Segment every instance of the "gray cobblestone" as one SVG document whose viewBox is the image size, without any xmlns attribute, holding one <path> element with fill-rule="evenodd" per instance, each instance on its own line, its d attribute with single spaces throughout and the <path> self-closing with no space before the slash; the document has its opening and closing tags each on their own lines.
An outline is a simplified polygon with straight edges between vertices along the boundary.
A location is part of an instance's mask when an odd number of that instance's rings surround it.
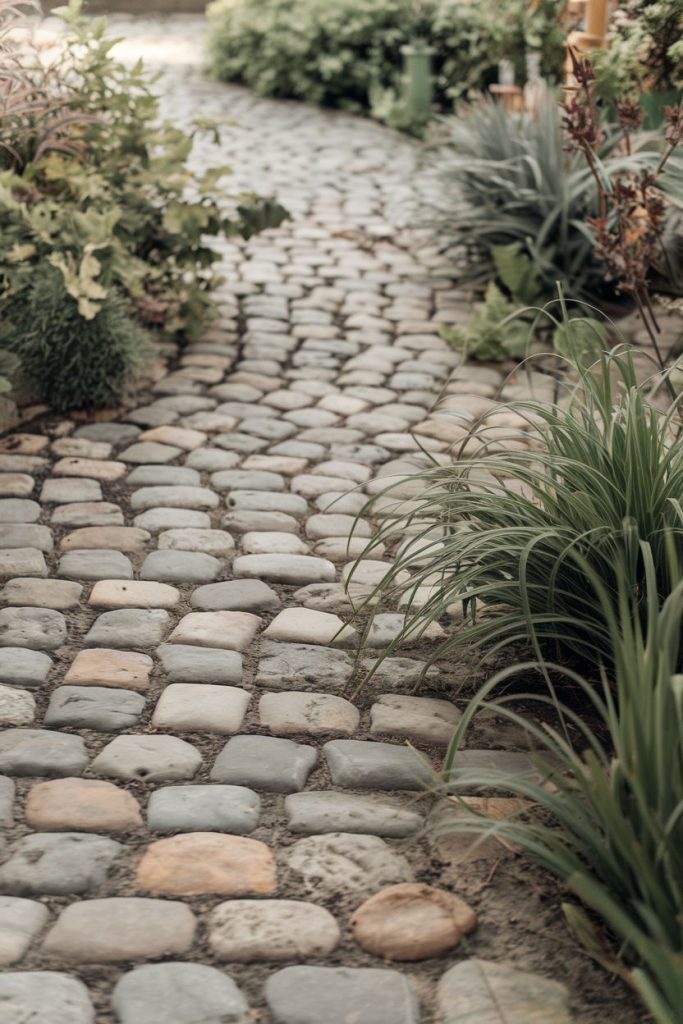
<svg viewBox="0 0 683 1024">
<path fill-rule="evenodd" d="M 80 737 L 64 734 L 54 731 L 35 729 L 9 729 L 0 735 L 0 772 L 5 772 L 19 776 L 63 776 L 80 775 L 87 764 L 88 758 L 84 742 Z"/>
<path fill-rule="evenodd" d="M 218 757 L 211 772 L 212 781 L 282 793 L 289 793 L 302 789 L 317 760 L 317 753 L 314 748 L 294 743 L 290 740 L 263 736 L 237 736 L 230 739 Z"/>
<path fill-rule="evenodd" d="M 97 889 L 105 880 L 110 866 L 123 848 L 118 842 L 108 838 L 77 833 L 35 833 L 22 839 L 12 856 L 0 868 L 0 886 L 5 893 L 18 896 L 79 894 Z"/>
<path fill-rule="evenodd" d="M 95 686 L 61 686 L 53 694 L 45 714 L 44 724 L 50 728 L 70 727 L 77 729 L 90 729 L 106 732 L 114 732 L 135 727 L 145 706 L 145 698 L 136 692 Z"/>
<path fill-rule="evenodd" d="M 319 1024 L 324 1021 L 328 1024 L 342 1024 L 354 1018 L 374 1024 L 419 1024 L 419 1011 L 417 998 L 407 979 L 397 971 L 371 968 L 352 968 L 304 967 L 286 967 L 270 977 L 265 986 L 266 998 L 276 1024 Z"/>
<path fill-rule="evenodd" d="M 10 972 L 0 976 L 0 1002 L 3 1006 L 4 1024 L 23 1024 L 28 1021 L 38 1024 L 94 1024 L 95 1018 L 94 1009 L 86 986 L 80 981 L 66 974 L 52 971 Z"/>
<path fill-rule="evenodd" d="M 42 685 L 45 681 L 52 666 L 52 660 L 46 653 L 25 648 L 8 646 L 0 648 L 0 682 L 21 686 L 33 689 Z"/>
<path fill-rule="evenodd" d="M 66 621 L 60 612 L 50 609 L 30 607 L 13 607 L 0 610 L 0 647 L 24 647 L 35 650 L 53 650 L 59 647 L 65 642 L 67 635 Z"/>
<path fill-rule="evenodd" d="M 153 831 L 174 833 L 184 831 L 192 832 L 199 831 L 224 832 L 241 835 L 250 833 L 257 827 L 260 810 L 259 796 L 252 790 L 241 786 L 227 785 L 186 785 L 177 787 L 165 787 L 154 792 L 150 799 L 148 810 L 148 825 Z"/>
<path fill-rule="evenodd" d="M 242 659 L 240 654 L 235 651 L 179 644 L 165 644 L 158 648 L 156 652 L 171 682 L 240 683 L 242 679 Z"/>
<path fill-rule="evenodd" d="M 185 963 L 166 963 L 143 966 L 125 974 L 118 981 L 112 994 L 112 1005 L 121 1024 L 220 1024 L 246 1024 L 248 1007 L 246 1001 L 234 981 L 216 968 L 199 964 Z"/>
</svg>

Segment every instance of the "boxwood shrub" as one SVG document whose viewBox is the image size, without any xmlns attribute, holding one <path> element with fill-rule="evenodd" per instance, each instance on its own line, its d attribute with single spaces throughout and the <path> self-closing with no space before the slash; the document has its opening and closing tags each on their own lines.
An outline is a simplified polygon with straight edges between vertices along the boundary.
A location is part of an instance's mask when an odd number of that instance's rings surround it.
<svg viewBox="0 0 683 1024">
<path fill-rule="evenodd" d="M 565 30 L 558 22 L 566 0 L 542 0 L 530 5 L 528 0 L 503 0 L 494 6 L 467 0 L 343 0 L 215 0 L 208 8 L 210 65 L 217 78 L 244 83 L 262 95 L 293 98 L 317 104 L 364 111 L 368 106 L 371 87 L 396 87 L 402 68 L 401 46 L 418 38 L 426 39 L 434 49 L 435 89 L 437 103 L 444 107 L 494 78 L 496 63 L 503 57 L 514 60 L 522 76 L 525 48 L 541 51 L 543 71 L 552 77 L 560 74 Z"/>
</svg>

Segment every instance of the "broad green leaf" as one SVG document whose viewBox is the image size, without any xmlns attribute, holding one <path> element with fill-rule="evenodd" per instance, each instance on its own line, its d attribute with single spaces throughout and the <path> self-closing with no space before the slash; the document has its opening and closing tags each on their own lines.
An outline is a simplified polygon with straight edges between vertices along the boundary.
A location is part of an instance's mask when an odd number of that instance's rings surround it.
<svg viewBox="0 0 683 1024">
<path fill-rule="evenodd" d="M 491 253 L 496 271 L 500 279 L 514 300 L 523 305 L 532 305 L 539 301 L 542 295 L 542 290 L 539 270 L 525 251 L 521 242 L 515 242 L 505 245 L 495 245 L 491 247 Z"/>
<path fill-rule="evenodd" d="M 62 255 L 54 252 L 49 258 L 50 263 L 62 272 L 66 291 L 77 301 L 80 314 L 87 320 L 93 319 L 99 311 L 101 301 L 107 297 L 107 289 L 95 280 L 101 269 L 100 263 L 92 253 L 86 254 L 78 265 L 70 254 Z"/>
</svg>

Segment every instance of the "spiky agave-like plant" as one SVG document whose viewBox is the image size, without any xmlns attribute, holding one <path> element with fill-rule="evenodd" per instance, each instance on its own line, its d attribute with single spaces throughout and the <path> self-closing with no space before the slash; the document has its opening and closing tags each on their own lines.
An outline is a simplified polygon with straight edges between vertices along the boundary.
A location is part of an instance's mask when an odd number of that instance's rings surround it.
<svg viewBox="0 0 683 1024">
<path fill-rule="evenodd" d="M 604 267 L 594 251 L 594 236 L 589 222 L 600 214 L 599 190 L 594 171 L 576 152 L 568 153 L 556 96 L 548 89 L 542 93 L 535 113 L 511 114 L 496 102 L 480 102 L 455 118 L 444 119 L 444 144 L 440 151 L 440 171 L 449 208 L 439 200 L 439 223 L 447 228 L 449 244 L 465 246 L 468 256 L 466 272 L 473 279 L 489 280 L 496 270 L 493 257 L 494 247 L 516 245 L 530 259 L 546 296 L 553 295 L 558 281 L 577 298 L 588 301 L 615 300 L 614 284 L 607 281 Z M 622 132 L 618 126 L 604 123 L 595 155 L 601 182 L 608 191 L 619 174 L 653 171 L 660 157 L 650 134 L 634 137 L 629 152 L 622 152 Z M 681 205 L 679 185 L 682 158 L 677 154 L 662 175 L 658 186 L 670 196 L 669 211 Z"/>
</svg>

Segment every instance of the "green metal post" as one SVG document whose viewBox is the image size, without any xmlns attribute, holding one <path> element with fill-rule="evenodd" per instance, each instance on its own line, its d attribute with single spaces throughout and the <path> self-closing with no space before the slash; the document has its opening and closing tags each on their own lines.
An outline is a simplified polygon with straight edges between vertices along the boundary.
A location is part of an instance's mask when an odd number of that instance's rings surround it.
<svg viewBox="0 0 683 1024">
<path fill-rule="evenodd" d="M 431 58 L 434 52 L 433 48 L 424 43 L 418 41 L 412 44 L 405 45 L 400 49 L 404 59 L 404 97 L 408 113 L 416 120 L 427 120 L 431 114 L 432 96 L 432 85 Z"/>
</svg>

